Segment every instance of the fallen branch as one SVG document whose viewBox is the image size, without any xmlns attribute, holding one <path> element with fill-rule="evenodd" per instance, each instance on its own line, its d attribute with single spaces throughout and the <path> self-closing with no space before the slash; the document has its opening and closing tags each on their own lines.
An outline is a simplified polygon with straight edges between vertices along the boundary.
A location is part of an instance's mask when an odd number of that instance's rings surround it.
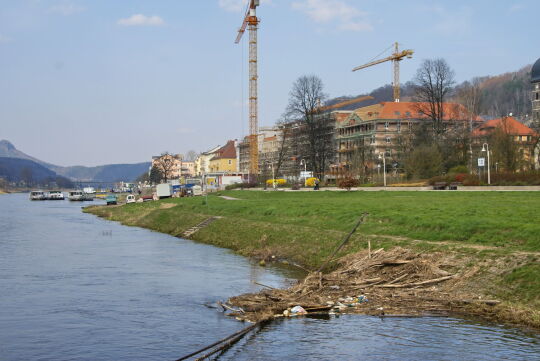
<svg viewBox="0 0 540 361">
<path fill-rule="evenodd" d="M 356 230 L 363 222 L 365 218 L 370 214 L 368 213 L 364 213 L 350 232 L 344 239 L 341 243 L 333 252 L 330 256 L 321 266 L 317 271 L 318 272 L 322 272 L 322 271 L 326 266 L 334 257 L 348 241 L 352 235 Z"/>
<path fill-rule="evenodd" d="M 429 284 L 438 283 L 452 278 L 456 276 L 455 275 L 451 275 L 451 276 L 442 277 L 440 278 L 423 281 L 414 283 L 402 284 L 388 284 L 378 285 L 374 287 L 387 288 L 401 288 L 414 287 L 421 286 Z"/>
<path fill-rule="evenodd" d="M 276 288 L 270 286 L 254 281 L 253 282 L 254 284 L 270 289 L 275 290 Z"/>
<path fill-rule="evenodd" d="M 176 360 L 177 361 L 182 361 L 192 357 L 200 353 L 218 345 L 227 341 L 234 339 L 239 336 L 243 336 L 244 335 L 260 324 L 260 322 L 249 326 L 222 339 L 200 349 L 196 351 L 182 357 Z M 209 356 L 212 354 L 206 354 L 208 355 L 204 355 L 201 359 Z"/>
</svg>

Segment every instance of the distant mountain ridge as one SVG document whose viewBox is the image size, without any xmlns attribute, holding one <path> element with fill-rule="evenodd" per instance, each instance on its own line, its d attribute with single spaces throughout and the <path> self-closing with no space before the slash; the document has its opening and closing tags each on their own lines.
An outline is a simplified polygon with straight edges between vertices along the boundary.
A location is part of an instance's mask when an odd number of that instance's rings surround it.
<svg viewBox="0 0 540 361">
<path fill-rule="evenodd" d="M 63 176 L 73 181 L 101 182 L 133 181 L 139 176 L 150 168 L 150 162 L 146 162 L 131 164 L 114 164 L 91 167 L 81 166 L 70 166 L 66 167 L 54 165 L 43 161 L 29 155 L 17 149 L 12 143 L 7 140 L 0 140 L 0 157 L 22 159 L 34 162 L 46 168 L 51 171 L 56 175 Z"/>
</svg>

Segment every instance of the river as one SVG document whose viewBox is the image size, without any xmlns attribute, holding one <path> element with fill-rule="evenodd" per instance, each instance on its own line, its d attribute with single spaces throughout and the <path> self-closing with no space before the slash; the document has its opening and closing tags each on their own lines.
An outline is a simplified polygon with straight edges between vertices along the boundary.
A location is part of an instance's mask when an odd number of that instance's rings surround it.
<svg viewBox="0 0 540 361">
<path fill-rule="evenodd" d="M 234 295 L 259 289 L 252 281 L 274 286 L 286 286 L 295 275 L 292 270 L 270 267 L 263 268 L 227 250 L 196 243 L 143 229 L 128 227 L 81 212 L 81 203 L 65 201 L 29 201 L 26 194 L 0 195 L 0 360 L 173 360 L 246 326 L 208 306 Z M 287 319 L 274 322 L 248 336 L 221 356 L 220 360 L 460 360 L 464 359 L 487 360 L 497 359 L 514 360 L 540 359 L 540 335 L 516 329 L 453 318 L 386 318 L 352 315 L 345 315 L 340 317 Z"/>
</svg>

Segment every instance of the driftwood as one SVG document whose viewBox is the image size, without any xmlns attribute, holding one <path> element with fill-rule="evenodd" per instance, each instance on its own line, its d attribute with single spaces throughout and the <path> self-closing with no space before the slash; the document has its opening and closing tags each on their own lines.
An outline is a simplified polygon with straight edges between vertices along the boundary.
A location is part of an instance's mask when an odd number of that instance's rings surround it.
<svg viewBox="0 0 540 361">
<path fill-rule="evenodd" d="M 334 257 L 348 241 L 352 235 L 356 230 L 364 221 L 364 219 L 370 214 L 368 213 L 364 213 L 350 232 L 344 239 L 341 243 L 332 253 L 328 258 L 320 267 L 317 271 L 318 272 L 322 272 L 322 271 L 326 266 Z"/>
<path fill-rule="evenodd" d="M 236 340 L 237 342 L 239 336 L 241 337 L 256 327 L 261 323 L 254 324 L 247 327 L 224 338 L 189 354 L 182 357 L 175 361 L 183 361 L 211 348 L 221 344 L 230 340 Z M 205 355 L 201 359 L 206 358 L 215 352 Z M 222 348 L 220 347 L 218 351 Z"/>
<path fill-rule="evenodd" d="M 254 281 L 253 282 L 254 284 L 270 289 L 275 290 L 276 288 L 270 286 Z"/>
<path fill-rule="evenodd" d="M 452 276 L 447 276 L 435 279 L 428 280 L 419 282 L 404 284 L 388 284 L 390 283 L 375 286 L 375 287 L 386 288 L 403 288 L 421 286 L 429 284 L 432 284 L 444 281 L 452 278 L 456 276 L 454 275 L 450 275 Z"/>
</svg>

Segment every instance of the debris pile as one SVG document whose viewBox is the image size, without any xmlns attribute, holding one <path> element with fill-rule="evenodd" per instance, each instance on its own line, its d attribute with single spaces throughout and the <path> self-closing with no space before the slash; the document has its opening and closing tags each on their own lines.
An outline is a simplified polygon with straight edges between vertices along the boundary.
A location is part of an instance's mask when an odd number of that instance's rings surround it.
<svg viewBox="0 0 540 361">
<path fill-rule="evenodd" d="M 409 315 L 445 315 L 451 308 L 445 288 L 450 287 L 458 276 L 445 269 L 453 269 L 452 265 L 443 260 L 442 254 L 433 253 L 427 254 L 419 253 L 397 247 L 387 251 L 380 249 L 373 252 L 367 250 L 347 256 L 338 261 L 338 268 L 327 274 L 316 272 L 309 273 L 306 278 L 287 289 L 274 289 L 269 287 L 259 292 L 232 297 L 222 307 L 239 320 L 254 322 L 278 317 L 325 312 L 348 312 L 388 316 Z"/>
</svg>

